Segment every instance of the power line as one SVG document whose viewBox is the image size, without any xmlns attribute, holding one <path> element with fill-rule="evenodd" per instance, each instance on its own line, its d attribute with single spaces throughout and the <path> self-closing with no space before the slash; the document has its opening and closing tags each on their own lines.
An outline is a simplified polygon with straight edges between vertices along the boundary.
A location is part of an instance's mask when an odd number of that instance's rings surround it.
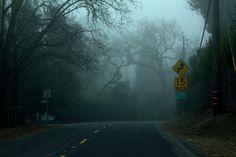
<svg viewBox="0 0 236 157">
<path fill-rule="evenodd" d="M 212 0 L 209 0 L 208 4 L 207 13 L 205 20 L 205 22 L 202 35 L 201 40 L 199 47 L 198 51 L 199 50 L 200 50 L 202 46 L 203 41 L 205 34 L 207 23 L 209 16 L 211 6 Z"/>
<path fill-rule="evenodd" d="M 201 22 L 201 26 L 199 32 L 197 36 L 197 40 L 196 41 L 200 43 L 201 41 L 202 29 L 203 31 L 205 21 L 204 18 Z"/>
</svg>

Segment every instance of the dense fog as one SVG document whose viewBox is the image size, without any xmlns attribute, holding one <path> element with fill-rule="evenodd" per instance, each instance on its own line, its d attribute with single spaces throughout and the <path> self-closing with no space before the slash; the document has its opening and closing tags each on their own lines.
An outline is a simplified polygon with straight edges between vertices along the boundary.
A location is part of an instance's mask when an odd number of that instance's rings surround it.
<svg viewBox="0 0 236 157">
<path fill-rule="evenodd" d="M 14 8 L 8 8 L 10 1 L 1 1 L 5 10 L 1 11 L 2 18 L 1 45 L 2 54 L 1 67 L 1 91 L 2 111 L 9 110 L 8 120 L 18 125 L 17 119 L 24 119 L 28 122 L 34 122 L 49 116 L 56 122 L 101 121 L 138 120 L 166 120 L 176 115 L 176 104 L 174 82 L 175 73 L 171 67 L 181 58 L 188 63 L 188 58 L 196 53 L 196 49 L 199 44 L 202 30 L 204 25 L 204 20 L 199 11 L 186 0 L 152 0 L 138 1 L 134 0 L 122 1 L 106 1 L 102 0 L 96 1 L 69 1 L 65 0 L 57 1 L 26 1 L 22 0 L 14 3 Z M 20 118 L 16 118 L 10 114 L 16 112 Z M 1 116 L 6 117 L 5 111 Z M 204 39 L 209 39 L 207 34 Z"/>
</svg>

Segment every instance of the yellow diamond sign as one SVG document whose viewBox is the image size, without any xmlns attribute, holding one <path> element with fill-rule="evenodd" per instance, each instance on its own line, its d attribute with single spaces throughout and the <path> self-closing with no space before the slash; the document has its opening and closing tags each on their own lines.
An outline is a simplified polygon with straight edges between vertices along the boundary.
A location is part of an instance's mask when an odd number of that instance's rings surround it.
<svg viewBox="0 0 236 157">
<path fill-rule="evenodd" d="M 173 66 L 173 70 L 180 76 L 184 76 L 187 71 L 188 73 L 189 68 L 190 69 L 188 65 L 181 59 Z"/>
</svg>

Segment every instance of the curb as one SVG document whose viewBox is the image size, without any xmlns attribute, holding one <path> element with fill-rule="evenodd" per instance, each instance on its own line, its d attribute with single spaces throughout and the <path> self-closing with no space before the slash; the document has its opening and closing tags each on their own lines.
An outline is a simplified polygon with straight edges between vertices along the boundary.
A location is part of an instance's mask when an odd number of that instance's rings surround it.
<svg viewBox="0 0 236 157">
<path fill-rule="evenodd" d="M 157 123 L 156 127 L 160 133 L 160 134 L 171 146 L 174 153 L 175 151 L 175 154 L 179 157 L 206 157 L 203 153 L 196 149 L 196 147 L 192 148 L 194 146 L 188 146 L 192 149 L 190 149 L 186 146 L 187 145 L 177 139 L 171 134 L 168 132 L 161 130 L 158 124 Z M 193 150 L 196 151 L 198 152 L 193 152 Z"/>
</svg>

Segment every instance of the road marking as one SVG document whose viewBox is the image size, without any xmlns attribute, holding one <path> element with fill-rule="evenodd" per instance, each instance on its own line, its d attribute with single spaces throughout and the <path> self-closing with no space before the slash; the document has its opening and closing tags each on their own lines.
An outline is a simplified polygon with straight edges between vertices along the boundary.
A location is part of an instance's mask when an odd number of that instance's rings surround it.
<svg viewBox="0 0 236 157">
<path fill-rule="evenodd" d="M 86 141 L 87 143 L 87 139 L 85 139 L 80 142 L 81 145 L 85 143 Z"/>
<path fill-rule="evenodd" d="M 65 155 L 61 155 L 60 157 L 65 157 Z"/>
<path fill-rule="evenodd" d="M 106 129 L 106 126 L 104 126 L 103 129 Z"/>
<path fill-rule="evenodd" d="M 94 131 L 94 134 L 96 134 L 100 131 L 98 130 Z"/>
</svg>

